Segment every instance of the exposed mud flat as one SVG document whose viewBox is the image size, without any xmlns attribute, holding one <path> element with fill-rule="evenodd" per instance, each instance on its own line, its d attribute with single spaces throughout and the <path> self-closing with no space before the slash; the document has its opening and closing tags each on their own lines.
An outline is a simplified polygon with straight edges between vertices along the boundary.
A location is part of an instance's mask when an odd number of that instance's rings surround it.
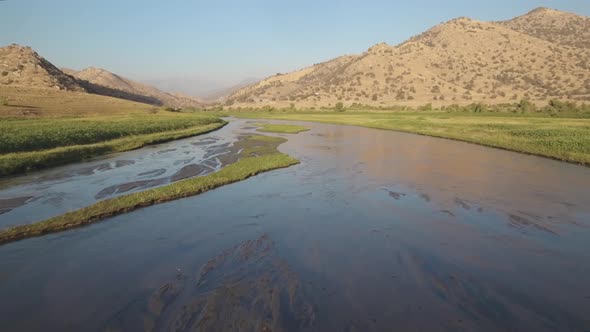
<svg viewBox="0 0 590 332">
<path fill-rule="evenodd" d="M 314 328 L 315 314 L 312 304 L 306 300 L 299 278 L 277 254 L 274 243 L 266 234 L 257 239 L 246 241 L 212 258 L 196 273 L 178 272 L 174 279 L 164 284 L 152 293 L 148 300 L 135 304 L 125 311 L 112 318 L 106 330 L 113 331 L 274 331 L 304 331 Z"/>
<path fill-rule="evenodd" d="M 144 177 L 144 176 L 148 177 L 152 177 L 159 176 L 165 173 L 166 173 L 166 169 L 165 169 L 161 168 L 163 169 L 158 169 L 140 173 L 137 175 L 140 177 Z"/>
<path fill-rule="evenodd" d="M 28 201 L 33 198 L 32 196 L 28 196 L 26 197 L 21 197 L 6 199 L 0 199 L 0 214 L 2 214 L 10 211 L 15 208 L 25 205 L 27 201 Z"/>
<path fill-rule="evenodd" d="M 179 181 L 188 178 L 204 175 L 215 170 L 211 168 L 204 165 L 193 164 L 185 166 L 177 172 L 171 177 L 171 182 Z"/>
</svg>

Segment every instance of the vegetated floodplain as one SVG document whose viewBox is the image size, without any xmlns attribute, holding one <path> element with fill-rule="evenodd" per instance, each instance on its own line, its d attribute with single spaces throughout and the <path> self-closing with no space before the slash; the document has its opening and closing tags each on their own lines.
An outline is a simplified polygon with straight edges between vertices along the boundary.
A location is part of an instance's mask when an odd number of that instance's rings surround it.
<svg viewBox="0 0 590 332">
<path fill-rule="evenodd" d="M 276 147 L 287 140 L 283 138 L 254 135 L 243 138 L 240 142 L 241 150 L 240 159 L 217 172 L 205 176 L 187 179 L 166 186 L 105 200 L 81 209 L 37 223 L 18 226 L 0 231 L 0 243 L 4 243 L 61 231 L 86 225 L 110 217 L 144 207 L 185 197 L 196 195 L 221 186 L 243 180 L 260 173 L 271 170 L 291 166 L 300 162 L 296 159 L 279 152 Z"/>
<path fill-rule="evenodd" d="M 252 124 L 261 128 L 256 131 L 262 132 L 273 133 L 285 133 L 294 134 L 309 130 L 309 128 L 303 126 L 293 125 L 278 124 L 258 123 Z"/>
<path fill-rule="evenodd" d="M 180 114 L 161 112 L 163 114 L 148 114 L 117 116 L 59 118 L 1 119 L 0 124 L 0 175 L 9 175 L 88 159 L 99 155 L 136 149 L 144 146 L 206 133 L 221 127 L 227 123 L 215 116 L 199 114 Z"/>
<path fill-rule="evenodd" d="M 553 110 L 549 106 L 541 111 L 529 112 L 503 111 L 492 111 L 478 105 L 455 109 L 431 110 L 388 111 L 384 110 L 373 111 L 349 109 L 344 112 L 316 111 L 297 112 L 285 110 L 264 110 L 233 111 L 229 112 L 236 117 L 307 121 L 362 126 L 366 127 L 401 131 L 468 142 L 582 164 L 590 165 L 590 113 L 584 107 L 562 112 Z"/>
</svg>

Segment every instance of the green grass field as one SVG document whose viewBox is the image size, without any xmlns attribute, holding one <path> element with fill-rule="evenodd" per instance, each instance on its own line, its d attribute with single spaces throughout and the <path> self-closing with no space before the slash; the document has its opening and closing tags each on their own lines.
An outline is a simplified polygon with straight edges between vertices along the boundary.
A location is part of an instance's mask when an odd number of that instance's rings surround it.
<svg viewBox="0 0 590 332">
<path fill-rule="evenodd" d="M 256 131 L 262 132 L 273 133 L 285 133 L 294 134 L 305 131 L 309 130 L 309 128 L 303 126 L 291 125 L 278 124 L 258 123 L 252 124 L 261 128 Z"/>
<path fill-rule="evenodd" d="M 67 146 L 89 144 L 127 137 L 179 130 L 222 122 L 215 117 L 180 114 L 158 114 L 154 115 L 109 116 L 87 118 L 21 119 L 5 119 L 0 122 L 0 154 L 18 152 L 35 151 Z"/>
<path fill-rule="evenodd" d="M 260 119 L 298 120 L 359 126 L 400 131 L 453 139 L 468 142 L 582 164 L 590 165 L 590 118 L 576 118 L 569 114 L 565 117 L 556 117 L 544 114 L 486 113 L 448 112 L 441 111 L 423 112 L 418 111 L 402 112 L 354 112 L 231 112 L 230 114 L 237 117 Z"/>
<path fill-rule="evenodd" d="M 277 151 L 277 146 L 287 140 L 282 138 L 263 136 L 250 136 L 242 142 L 244 148 L 242 152 L 243 158 L 219 171 L 206 176 L 193 178 L 181 181 L 162 187 L 105 200 L 81 209 L 37 223 L 18 226 L 0 231 L 0 243 L 4 243 L 61 231 L 86 225 L 110 217 L 144 207 L 185 197 L 196 195 L 224 185 L 240 181 L 260 173 L 274 169 L 287 167 L 298 163 L 298 160 Z"/>
</svg>

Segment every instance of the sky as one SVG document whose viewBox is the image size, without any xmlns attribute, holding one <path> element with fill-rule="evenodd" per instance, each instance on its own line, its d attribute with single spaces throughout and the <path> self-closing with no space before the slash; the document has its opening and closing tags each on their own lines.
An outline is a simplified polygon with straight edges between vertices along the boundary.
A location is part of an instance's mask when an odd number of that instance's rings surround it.
<svg viewBox="0 0 590 332">
<path fill-rule="evenodd" d="M 0 46 L 16 43 L 32 47 L 43 56 L 59 67 L 81 69 L 90 66 L 100 67 L 130 78 L 144 81 L 186 77 L 197 78 L 219 84 L 233 84 L 247 78 L 260 78 L 280 72 L 288 72 L 342 55 L 362 53 L 372 45 L 382 41 L 394 45 L 437 24 L 459 16 L 466 16 L 481 20 L 504 20 L 523 14 L 539 6 L 544 6 L 590 16 L 590 0 L 505 0 L 485 1 L 463 0 L 362 1 L 340 0 L 327 1 L 315 0 L 260 0 L 216 1 L 162 0 L 158 1 L 114 0 L 91 1 L 69 0 L 0 0 Z"/>
</svg>

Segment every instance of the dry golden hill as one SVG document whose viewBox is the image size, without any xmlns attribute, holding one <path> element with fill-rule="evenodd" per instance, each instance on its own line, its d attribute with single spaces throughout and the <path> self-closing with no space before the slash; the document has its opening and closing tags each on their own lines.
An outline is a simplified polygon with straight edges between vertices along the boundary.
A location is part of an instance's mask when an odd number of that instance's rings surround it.
<svg viewBox="0 0 590 332">
<path fill-rule="evenodd" d="M 574 14 L 542 7 L 534 10 L 526 14 L 507 21 L 497 22 L 499 24 L 514 30 L 548 41 L 558 44 L 584 48 L 590 48 L 590 18 Z"/>
<path fill-rule="evenodd" d="M 19 86 L 37 88 L 47 88 L 60 90 L 81 91 L 86 91 L 77 80 L 64 73 L 29 47 L 13 44 L 5 47 L 0 47 L 0 85 L 13 86 Z"/>
<path fill-rule="evenodd" d="M 80 71 L 68 69 L 62 69 L 66 72 L 81 81 L 83 86 L 93 93 L 127 99 L 157 105 L 163 105 L 177 107 L 197 107 L 203 104 L 195 98 L 178 94 L 167 93 L 150 86 L 136 82 L 112 73 L 104 69 L 91 67 Z"/>
<path fill-rule="evenodd" d="M 590 101 L 590 49 L 567 44 L 578 44 L 573 38 L 566 44 L 559 44 L 507 27 L 505 23 L 482 22 L 466 18 L 458 18 L 439 25 L 396 46 L 377 44 L 361 55 L 350 55 L 341 57 L 288 74 L 276 75 L 238 91 L 228 98 L 227 105 L 248 107 L 266 105 L 283 107 L 293 103 L 301 107 L 332 106 L 339 102 L 349 105 L 353 103 L 367 104 L 377 106 L 399 104 L 416 106 L 427 103 L 438 105 L 479 102 L 494 103 L 513 102 L 524 98 L 541 101 L 553 98 Z M 564 14 L 561 21 L 571 19 L 575 22 L 586 19 L 572 14 Z M 522 22 L 535 20 L 527 20 L 528 16 L 537 17 L 542 10 L 537 10 L 517 19 Z"/>
</svg>

